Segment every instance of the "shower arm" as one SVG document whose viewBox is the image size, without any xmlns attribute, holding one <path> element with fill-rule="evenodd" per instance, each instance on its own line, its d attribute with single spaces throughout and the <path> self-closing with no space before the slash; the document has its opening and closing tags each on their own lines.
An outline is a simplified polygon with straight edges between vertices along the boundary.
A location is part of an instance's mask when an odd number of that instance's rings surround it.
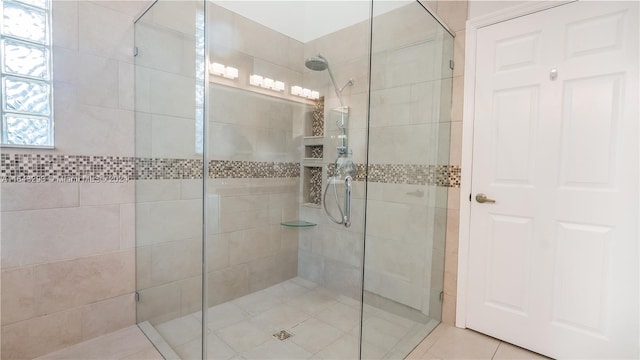
<svg viewBox="0 0 640 360">
<path fill-rule="evenodd" d="M 340 89 L 339 89 L 337 85 L 334 77 L 330 67 L 328 66 L 327 65 L 327 70 L 329 74 L 330 78 L 337 96 L 338 96 L 339 101 L 341 106 L 344 106 L 341 93 L 342 93 Z"/>
</svg>

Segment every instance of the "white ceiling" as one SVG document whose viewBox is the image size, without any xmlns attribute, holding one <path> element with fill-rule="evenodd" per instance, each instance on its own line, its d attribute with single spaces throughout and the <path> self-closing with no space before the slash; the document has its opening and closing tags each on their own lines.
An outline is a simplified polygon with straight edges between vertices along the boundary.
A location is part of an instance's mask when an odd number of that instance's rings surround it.
<svg viewBox="0 0 640 360">
<path fill-rule="evenodd" d="M 216 4 L 304 43 L 318 38 L 368 19 L 370 14 L 371 0 L 286 0 L 282 1 L 262 0 L 227 0 L 225 1 L 212 1 Z M 387 12 L 412 2 L 411 0 L 394 0 L 380 1 L 376 0 L 374 7 L 374 16 Z"/>
</svg>

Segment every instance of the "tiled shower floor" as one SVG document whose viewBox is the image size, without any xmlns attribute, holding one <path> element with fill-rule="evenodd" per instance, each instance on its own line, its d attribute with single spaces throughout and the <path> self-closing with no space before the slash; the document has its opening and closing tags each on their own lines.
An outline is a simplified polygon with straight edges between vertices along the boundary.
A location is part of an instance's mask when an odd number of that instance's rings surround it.
<svg viewBox="0 0 640 360">
<path fill-rule="evenodd" d="M 208 359 L 356 359 L 358 352 L 360 305 L 358 301 L 338 294 L 299 278 L 295 278 L 257 292 L 208 309 Z M 437 325 L 436 321 L 424 324 L 365 305 L 363 359 L 402 358 L 431 330 Z M 155 329 L 182 359 L 200 359 L 200 350 L 201 313 L 195 313 L 157 325 Z M 282 342 L 271 335 L 284 329 L 293 335 Z"/>
</svg>

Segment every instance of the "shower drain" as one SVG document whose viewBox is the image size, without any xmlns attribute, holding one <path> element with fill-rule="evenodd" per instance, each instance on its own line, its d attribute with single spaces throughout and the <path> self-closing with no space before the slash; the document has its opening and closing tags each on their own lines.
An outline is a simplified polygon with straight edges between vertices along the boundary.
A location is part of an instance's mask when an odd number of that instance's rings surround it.
<svg viewBox="0 0 640 360">
<path fill-rule="evenodd" d="M 272 336 L 281 341 L 283 341 L 293 336 L 294 335 L 284 330 L 282 330 L 274 334 Z"/>
</svg>

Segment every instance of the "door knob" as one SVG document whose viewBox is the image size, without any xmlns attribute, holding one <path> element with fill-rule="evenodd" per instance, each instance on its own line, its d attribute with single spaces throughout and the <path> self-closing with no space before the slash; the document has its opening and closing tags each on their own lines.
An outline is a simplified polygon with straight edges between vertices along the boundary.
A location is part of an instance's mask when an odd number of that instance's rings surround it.
<svg viewBox="0 0 640 360">
<path fill-rule="evenodd" d="M 481 193 L 479 194 L 477 194 L 475 198 L 478 203 L 495 203 L 496 201 L 492 199 L 487 198 L 487 197 L 485 194 Z"/>
</svg>

